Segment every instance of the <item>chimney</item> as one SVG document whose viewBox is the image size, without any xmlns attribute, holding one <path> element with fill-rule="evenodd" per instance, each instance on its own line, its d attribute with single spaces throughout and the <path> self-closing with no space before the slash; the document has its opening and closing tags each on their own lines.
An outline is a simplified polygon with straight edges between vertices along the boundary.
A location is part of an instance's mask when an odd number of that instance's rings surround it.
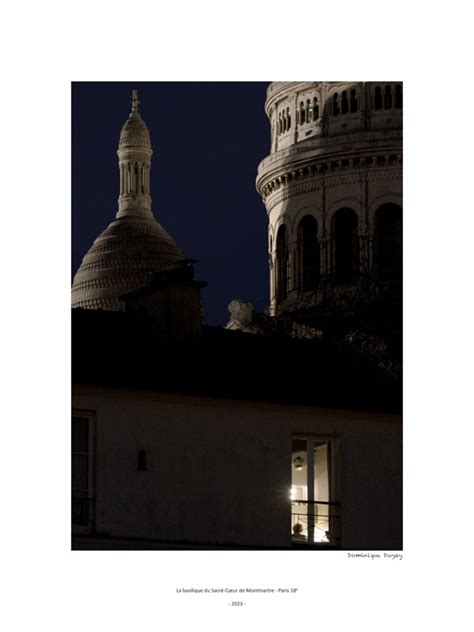
<svg viewBox="0 0 474 632">
<path fill-rule="evenodd" d="M 151 328 L 151 335 L 162 343 L 193 343 L 199 341 L 201 333 L 202 321 L 201 290 L 207 283 L 194 280 L 194 260 L 185 259 L 150 274 L 150 285 L 128 293 L 119 298 L 125 303 L 125 311 L 136 316 L 137 322 Z"/>
</svg>

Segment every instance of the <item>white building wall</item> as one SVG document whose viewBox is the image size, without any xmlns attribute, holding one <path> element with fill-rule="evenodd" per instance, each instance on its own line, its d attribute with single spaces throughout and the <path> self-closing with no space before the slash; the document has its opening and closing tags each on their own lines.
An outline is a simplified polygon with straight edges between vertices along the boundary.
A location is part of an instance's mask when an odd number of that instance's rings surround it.
<svg viewBox="0 0 474 632">
<path fill-rule="evenodd" d="M 398 417 L 327 412 L 315 409 L 227 402 L 179 397 L 86 391 L 75 392 L 73 403 L 75 412 L 93 411 L 96 416 L 96 532 L 104 535 L 184 542 L 285 547 L 290 545 L 290 507 L 292 433 L 340 437 L 340 500 L 342 504 L 342 549 L 401 549 L 401 425 Z M 147 450 L 147 471 L 137 471 L 137 452 Z"/>
</svg>

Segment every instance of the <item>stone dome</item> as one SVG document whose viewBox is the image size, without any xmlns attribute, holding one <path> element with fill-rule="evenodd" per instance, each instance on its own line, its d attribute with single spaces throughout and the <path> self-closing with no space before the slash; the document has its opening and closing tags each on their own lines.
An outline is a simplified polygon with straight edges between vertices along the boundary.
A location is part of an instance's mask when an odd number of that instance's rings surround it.
<svg viewBox="0 0 474 632">
<path fill-rule="evenodd" d="M 183 254 L 172 238 L 154 217 L 151 209 L 150 174 L 152 150 L 148 128 L 139 114 L 137 92 L 132 93 L 132 110 L 121 131 L 118 150 L 120 179 L 120 194 L 118 200 L 118 211 L 115 219 L 96 239 L 84 258 L 73 280 L 72 293 L 72 307 L 89 309 L 122 310 L 124 306 L 120 298 L 124 294 L 149 285 L 150 274 L 183 259 Z"/>
<path fill-rule="evenodd" d="M 119 148 L 121 149 L 125 147 L 143 147 L 143 146 L 151 148 L 151 143 L 148 129 L 146 125 L 138 112 L 132 112 L 129 118 L 124 125 L 121 131 L 119 143 Z"/>
<path fill-rule="evenodd" d="M 123 306 L 119 298 L 123 294 L 148 285 L 150 273 L 184 258 L 183 254 L 174 241 L 154 217 L 122 217 L 112 222 L 96 239 L 84 258 L 75 276 L 72 291 L 72 306 L 93 309 L 122 310 Z"/>
</svg>

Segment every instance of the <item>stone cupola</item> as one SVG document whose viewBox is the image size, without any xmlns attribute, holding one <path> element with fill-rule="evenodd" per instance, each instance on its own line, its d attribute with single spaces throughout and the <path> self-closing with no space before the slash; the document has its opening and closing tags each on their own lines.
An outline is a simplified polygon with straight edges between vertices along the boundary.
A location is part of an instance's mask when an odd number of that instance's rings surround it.
<svg viewBox="0 0 474 632">
<path fill-rule="evenodd" d="M 148 128 L 144 122 L 138 110 L 139 103 L 136 89 L 132 93 L 132 105 L 130 114 L 121 131 L 118 150 L 120 177 L 120 193 L 118 201 L 119 210 L 116 217 L 121 217 L 128 214 L 135 214 L 139 216 L 151 216 L 150 175 L 152 150 Z"/>
<path fill-rule="evenodd" d="M 135 290 L 148 286 L 151 274 L 180 261 L 185 257 L 172 238 L 155 218 L 151 210 L 150 177 L 152 150 L 149 131 L 138 110 L 139 101 L 135 89 L 132 93 L 130 114 L 121 131 L 117 153 L 119 161 L 120 187 L 116 217 L 96 239 L 85 256 L 73 280 L 72 293 L 72 306 L 89 309 L 124 310 L 124 304 L 120 297 Z"/>
</svg>

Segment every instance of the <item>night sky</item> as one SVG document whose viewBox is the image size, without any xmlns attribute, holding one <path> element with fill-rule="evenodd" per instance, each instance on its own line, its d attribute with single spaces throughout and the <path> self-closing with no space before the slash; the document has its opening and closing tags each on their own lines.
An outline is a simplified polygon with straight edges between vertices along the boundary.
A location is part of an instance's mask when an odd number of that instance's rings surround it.
<svg viewBox="0 0 474 632">
<path fill-rule="evenodd" d="M 152 208 L 154 215 L 174 239 L 186 257 L 196 259 L 195 276 L 209 284 L 203 291 L 204 314 L 207 324 L 225 324 L 228 319 L 227 305 L 234 297 L 249 300 L 259 309 L 263 309 L 268 301 L 267 225 L 266 210 L 255 186 L 258 163 L 269 153 L 270 141 L 269 123 L 264 110 L 267 82 L 160 83 L 72 83 L 72 275 L 76 271 L 93 241 L 116 216 L 119 185 L 117 147 L 121 128 L 129 115 L 131 89 L 138 89 L 141 114 L 150 131 L 153 151 L 151 177 Z"/>
</svg>

